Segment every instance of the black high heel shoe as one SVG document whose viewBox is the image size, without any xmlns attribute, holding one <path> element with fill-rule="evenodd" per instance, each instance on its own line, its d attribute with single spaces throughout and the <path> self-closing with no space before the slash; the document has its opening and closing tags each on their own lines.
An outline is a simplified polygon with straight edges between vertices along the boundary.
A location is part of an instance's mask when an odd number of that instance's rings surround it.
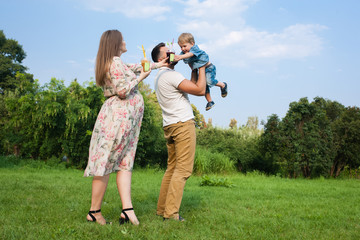
<svg viewBox="0 0 360 240">
<path fill-rule="evenodd" d="M 120 217 L 119 220 L 119 224 L 121 225 L 126 223 L 130 223 L 129 222 L 133 224 L 134 225 L 130 220 L 127 214 L 126 215 L 126 211 L 130 211 L 134 209 L 132 208 L 126 208 L 128 209 L 124 209 L 120 212 L 123 213 L 125 216 L 125 218 Z"/>
<path fill-rule="evenodd" d="M 101 211 L 101 209 L 98 210 L 92 211 L 87 212 L 89 213 L 88 214 L 92 219 L 92 221 L 91 220 L 87 220 L 88 222 L 94 222 L 94 224 L 97 220 L 94 215 L 91 214 L 102 212 Z M 106 224 L 111 224 L 111 222 L 106 222 Z"/>
</svg>

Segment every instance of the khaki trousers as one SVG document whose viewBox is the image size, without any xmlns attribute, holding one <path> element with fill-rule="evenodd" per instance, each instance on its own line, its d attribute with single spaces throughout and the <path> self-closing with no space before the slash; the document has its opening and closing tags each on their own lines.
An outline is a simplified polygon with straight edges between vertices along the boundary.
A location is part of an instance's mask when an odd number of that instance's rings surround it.
<svg viewBox="0 0 360 240">
<path fill-rule="evenodd" d="M 163 177 L 161 185 L 157 207 L 157 215 L 161 215 L 165 218 L 174 218 L 178 219 L 181 202 L 186 181 L 192 174 L 194 162 L 196 143 L 196 139 L 195 124 L 193 120 L 190 120 L 185 122 L 180 122 L 164 127 L 164 136 L 167 141 L 168 155 L 167 169 Z"/>
</svg>

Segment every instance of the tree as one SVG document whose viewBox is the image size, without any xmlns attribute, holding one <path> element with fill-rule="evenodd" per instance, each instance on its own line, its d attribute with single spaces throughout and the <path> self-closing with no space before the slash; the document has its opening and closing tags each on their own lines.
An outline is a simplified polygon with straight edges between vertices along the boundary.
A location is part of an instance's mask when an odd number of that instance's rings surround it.
<svg viewBox="0 0 360 240">
<path fill-rule="evenodd" d="M 248 117 L 248 120 L 246 124 L 246 127 L 256 130 L 258 127 L 259 121 L 257 116 L 250 116 L 252 117 Z"/>
<path fill-rule="evenodd" d="M 20 83 L 16 77 L 17 72 L 25 74 L 26 69 L 21 63 L 26 58 L 26 54 L 19 43 L 15 40 L 6 38 L 4 32 L 0 29 L 0 94 L 4 94 L 4 90 L 13 90 Z M 32 75 L 29 74 L 27 77 L 32 82 Z"/>
<path fill-rule="evenodd" d="M 302 98 L 297 102 L 290 103 L 290 108 L 283 121 L 283 133 L 287 136 L 290 141 L 287 146 L 293 151 L 294 157 L 290 159 L 295 172 L 300 171 L 304 177 L 312 177 L 322 175 L 327 175 L 331 166 L 331 162 L 335 153 L 333 146 L 333 134 L 332 134 L 330 122 L 326 115 L 326 110 L 320 105 L 315 102 L 311 103 L 308 102 L 307 98 Z"/>
<path fill-rule="evenodd" d="M 317 96 L 311 104 L 306 98 L 302 98 L 297 102 L 292 102 L 286 116 L 280 121 L 276 115 L 271 116 L 268 121 L 264 126 L 264 133 L 261 137 L 260 144 L 260 148 L 265 162 L 271 162 L 279 167 L 282 174 L 291 177 L 296 177 L 301 174 L 305 177 L 315 177 L 319 175 L 337 177 L 345 169 L 358 169 L 360 165 L 360 108 L 356 107 L 345 107 L 341 104 L 337 102 L 324 99 Z"/>
<path fill-rule="evenodd" d="M 237 120 L 233 118 L 234 119 L 231 119 L 229 126 L 231 129 L 236 129 L 237 127 Z"/>
<path fill-rule="evenodd" d="M 342 111 L 340 116 L 333 124 L 334 140 L 334 144 L 336 147 L 337 152 L 332 164 L 330 176 L 337 177 L 346 165 L 351 169 L 358 168 L 360 165 L 360 109 L 357 107 L 349 107 Z"/>
<path fill-rule="evenodd" d="M 165 137 L 164 139 L 162 112 L 157 100 L 155 92 L 152 90 L 148 84 L 141 83 L 139 86 L 139 89 L 143 96 L 144 102 L 144 112 L 137 150 L 136 155 L 135 164 L 136 164 L 142 167 L 159 165 L 160 166 L 166 166 L 167 160 L 167 151 Z"/>
<path fill-rule="evenodd" d="M 258 147 L 258 143 L 261 131 L 257 130 L 253 130 L 245 127 L 234 129 L 223 129 L 215 127 L 203 129 L 197 131 L 197 144 L 202 147 L 208 151 L 215 153 L 219 153 L 223 154 L 236 164 L 237 170 L 245 172 L 255 170 L 254 167 L 256 165 L 260 162 L 260 153 Z"/>
<path fill-rule="evenodd" d="M 210 118 L 208 119 L 207 128 L 212 128 L 213 126 L 212 122 L 212 118 Z"/>
<path fill-rule="evenodd" d="M 280 151 L 283 149 L 281 145 L 283 144 L 281 140 L 280 121 L 279 117 L 274 113 L 273 115 L 269 116 L 267 121 L 264 125 L 264 132 L 261 136 L 259 141 L 259 145 L 260 151 L 263 157 L 262 165 L 266 169 L 268 173 L 275 174 L 278 169 L 278 164 L 282 162 L 287 162 L 284 160 L 280 160 Z"/>
<path fill-rule="evenodd" d="M 201 129 L 205 127 L 206 125 L 206 123 L 204 117 L 196 107 L 194 104 L 191 104 L 194 116 L 195 124 L 197 128 L 201 128 Z"/>
<path fill-rule="evenodd" d="M 24 89 L 29 87 L 29 84 L 34 83 L 33 75 L 25 73 L 26 68 L 21 63 L 26 55 L 21 46 L 17 41 L 10 39 L 6 39 L 5 35 L 1 29 L 0 32 L 0 102 L 3 103 L 5 102 L 5 97 L 4 95 L 6 91 L 14 91 L 17 87 L 21 88 L 17 93 L 21 95 L 26 94 L 27 89 Z M 5 104 L 0 104 L 0 131 L 4 131 L 5 125 L 9 120 L 10 113 L 6 110 Z M 9 134 L 9 132 L 4 132 L 0 137 L 0 142 L 4 142 L 4 134 Z M 0 148 L 0 152 L 5 150 Z M 17 149 L 14 153 L 18 153 Z M 27 85 L 25 82 L 29 83 Z"/>
<path fill-rule="evenodd" d="M 82 167 L 86 164 L 88 155 L 88 149 L 90 141 L 90 135 L 86 134 L 92 130 L 99 110 L 104 99 L 102 91 L 91 82 L 87 88 L 82 87 L 74 80 L 69 87 L 65 87 L 64 83 L 54 78 L 49 83 L 41 88 L 36 82 L 30 84 L 19 72 L 17 75 L 21 81 L 17 88 L 13 91 L 6 91 L 4 95 L 5 105 L 8 115 L 5 123 L 1 131 L 3 139 L 1 139 L 2 153 L 9 154 L 15 153 L 24 157 L 39 158 L 45 160 L 53 157 L 61 157 L 66 155 L 73 166 Z"/>
<path fill-rule="evenodd" d="M 37 82 L 32 82 L 28 81 L 27 74 L 17 73 L 15 77 L 18 81 L 16 90 L 11 91 L 7 91 L 2 95 L 0 93 L 0 103 L 0 149 L 1 153 L 9 153 L 19 155 L 21 146 L 23 142 L 27 142 L 26 135 L 31 134 L 34 129 L 31 123 L 35 105 L 34 102 L 34 96 L 39 92 L 39 86 Z"/>
</svg>

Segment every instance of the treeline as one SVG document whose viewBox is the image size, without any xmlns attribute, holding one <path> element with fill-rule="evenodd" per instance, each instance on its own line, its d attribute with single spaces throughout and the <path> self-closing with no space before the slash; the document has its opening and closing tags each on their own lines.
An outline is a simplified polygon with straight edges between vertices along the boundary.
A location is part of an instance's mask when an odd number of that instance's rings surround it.
<svg viewBox="0 0 360 240">
<path fill-rule="evenodd" d="M 251 118 L 245 126 L 237 127 L 236 120 L 232 119 L 228 129 L 213 127 L 210 120 L 207 124 L 199 111 L 193 106 L 197 127 L 197 151 L 195 163 L 195 172 L 204 173 L 230 172 L 234 170 L 246 172 L 255 170 L 270 174 L 293 178 L 300 177 L 337 177 L 345 169 L 351 173 L 360 174 L 360 109 L 356 107 L 345 107 L 339 103 L 318 97 L 311 102 L 304 98 L 290 104 L 288 112 L 281 121 L 277 115 L 270 116 L 262 129 L 258 129 L 257 119 Z M 105 99 L 101 89 L 91 82 L 81 85 L 75 80 L 67 88 L 61 80 L 53 79 L 42 87 L 37 81 L 29 82 L 25 74 L 19 73 L 15 76 L 19 85 L 13 90 L 7 90 L 1 97 L 2 116 L 0 123 L 0 154 L 6 155 L 11 154 L 46 161 L 51 158 L 65 159 L 70 167 L 82 168 L 86 166 L 91 133 L 98 113 Z M 145 109 L 135 163 L 141 167 L 166 167 L 167 153 L 165 141 L 163 136 L 161 112 L 154 93 L 147 85 L 141 84 L 140 89 L 145 101 Z"/>
<path fill-rule="evenodd" d="M 289 109 L 285 117 L 281 119 L 276 115 L 272 115 L 263 124 L 265 129 L 258 129 L 258 118 L 250 117 L 246 125 L 238 127 L 235 119 L 231 119 L 228 129 L 213 127 L 210 119 L 207 123 L 194 105 L 193 107 L 197 128 L 197 147 L 194 169 L 196 173 L 224 173 L 234 171 L 248 172 L 255 171 L 292 178 L 301 177 L 311 178 L 320 176 L 337 178 L 340 174 L 360 177 L 360 109 L 356 107 L 346 107 L 337 102 L 317 97 L 311 102 L 304 98 L 290 104 Z M 47 84 L 40 86 L 21 64 L 26 55 L 19 44 L 14 40 L 6 39 L 2 31 L 0 32 L 0 155 L 12 155 L 44 161 L 65 161 L 68 167 L 82 168 L 86 167 L 91 134 L 98 113 L 105 99 L 101 90 L 92 82 L 87 82 L 81 85 L 75 80 L 67 87 L 64 82 L 54 78 Z M 135 164 L 140 167 L 165 167 L 167 159 L 166 143 L 163 136 L 161 111 L 154 93 L 147 85 L 141 84 L 140 89 L 145 101 L 145 111 L 136 155 Z"/>
<path fill-rule="evenodd" d="M 317 97 L 310 103 L 307 98 L 303 98 L 296 102 L 292 102 L 285 117 L 281 120 L 276 114 L 269 117 L 264 124 L 263 133 L 254 132 L 254 127 L 250 129 L 249 124 L 240 128 L 227 129 L 210 128 L 199 130 L 198 135 L 198 144 L 214 152 L 221 152 L 233 162 L 239 171 L 245 172 L 254 170 L 273 175 L 292 178 L 301 177 L 310 178 L 322 176 L 327 177 L 338 177 L 340 174 L 360 178 L 360 109 L 356 107 L 345 107 L 337 102 Z"/>
<path fill-rule="evenodd" d="M 27 158 L 46 160 L 54 157 L 65 160 L 72 166 L 83 169 L 86 165 L 91 134 L 98 113 L 105 99 L 102 90 L 93 83 L 87 83 L 83 86 L 74 81 L 67 88 L 62 81 L 53 78 L 48 84 L 40 87 L 36 80 L 32 83 L 26 80 L 21 73 L 16 75 L 19 81 L 18 87 L 13 91 L 6 91 L 2 97 L 3 109 L 7 114 L 2 116 L 1 120 L 0 131 L 1 136 L 0 145 L 1 154 L 12 154 Z M 160 164 L 164 166 L 166 159 L 166 147 L 162 135 L 161 120 L 161 114 L 152 99 L 151 93 L 145 84 L 141 86 L 145 101 L 145 111 L 137 154 L 137 163 L 141 166 Z"/>
</svg>

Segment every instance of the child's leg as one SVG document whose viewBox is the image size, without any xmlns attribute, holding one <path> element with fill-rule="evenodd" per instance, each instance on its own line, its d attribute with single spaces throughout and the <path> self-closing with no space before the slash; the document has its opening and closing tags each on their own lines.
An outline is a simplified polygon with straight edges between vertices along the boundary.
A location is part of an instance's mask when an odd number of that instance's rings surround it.
<svg viewBox="0 0 360 240">
<path fill-rule="evenodd" d="M 209 85 L 206 85 L 205 97 L 207 101 L 207 102 L 211 102 L 212 100 L 210 93 L 210 89 Z"/>
<path fill-rule="evenodd" d="M 208 85 L 206 85 L 206 90 L 205 97 L 207 101 L 206 110 L 207 111 L 211 109 L 215 104 L 212 100 L 210 93 L 210 89 Z"/>
<path fill-rule="evenodd" d="M 207 102 L 211 102 L 212 100 L 210 93 L 206 93 L 205 96 L 205 97 L 207 101 Z"/>
<path fill-rule="evenodd" d="M 218 83 L 214 86 L 217 86 L 221 88 L 224 88 L 225 87 L 225 83 L 218 81 Z"/>
<path fill-rule="evenodd" d="M 216 79 L 216 68 L 215 66 L 211 64 L 211 65 L 207 67 L 205 71 L 206 71 L 207 84 L 213 86 L 217 86 L 221 88 L 221 95 L 222 97 L 226 97 L 227 95 L 227 85 L 225 82 L 221 82 Z"/>
<path fill-rule="evenodd" d="M 223 98 L 227 96 L 228 91 L 227 90 L 227 84 L 226 82 L 222 82 L 218 81 L 218 83 L 214 86 L 219 86 L 221 89 L 221 95 Z"/>
</svg>

